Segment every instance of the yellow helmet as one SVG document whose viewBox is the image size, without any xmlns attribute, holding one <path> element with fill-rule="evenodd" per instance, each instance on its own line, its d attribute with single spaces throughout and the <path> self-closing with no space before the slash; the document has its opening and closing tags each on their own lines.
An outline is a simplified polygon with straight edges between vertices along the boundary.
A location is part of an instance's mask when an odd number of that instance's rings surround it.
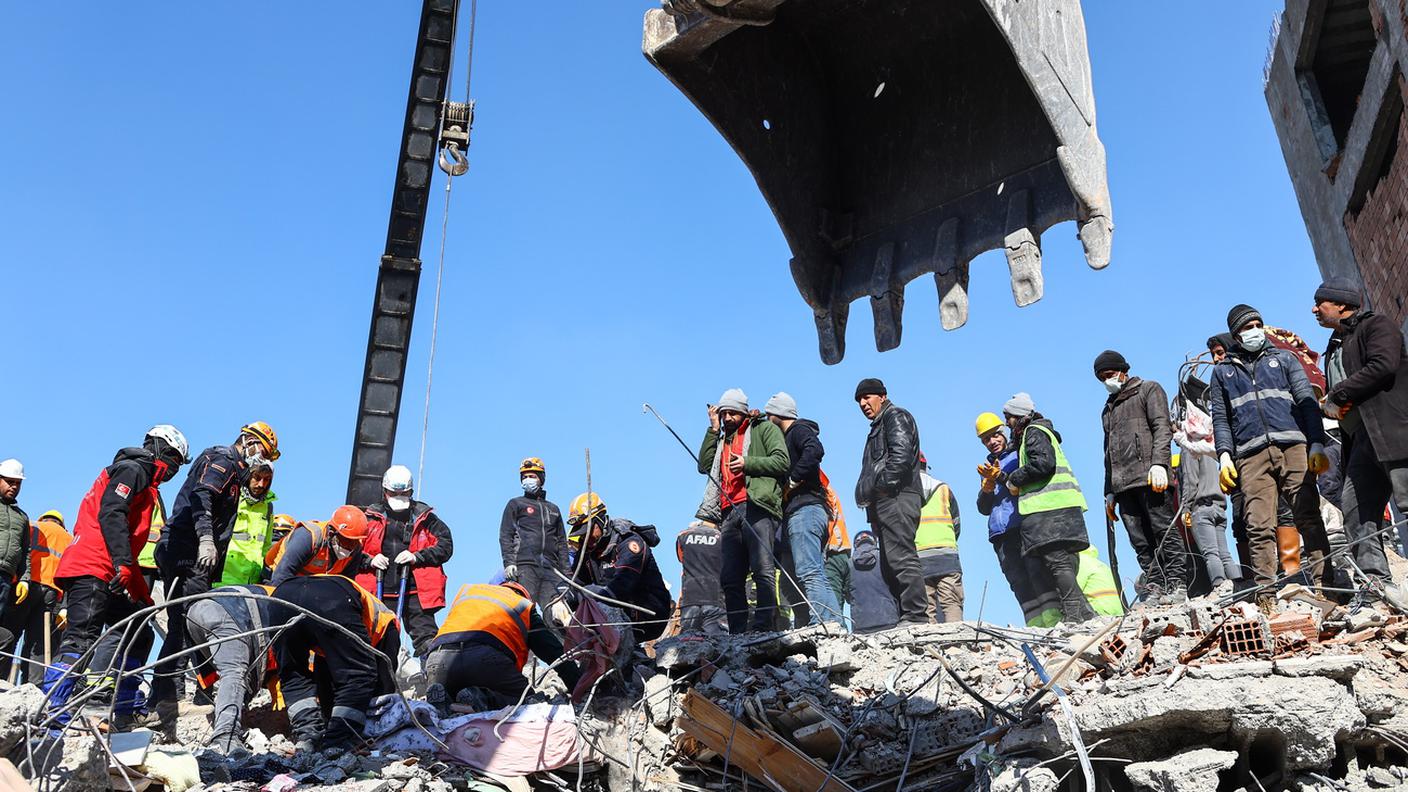
<svg viewBox="0 0 1408 792">
<path fill-rule="evenodd" d="M 297 521 L 289 514 L 277 514 L 273 516 L 272 523 L 273 531 L 278 534 L 286 533 L 292 530 L 297 525 Z"/>
<path fill-rule="evenodd" d="M 47 520 L 51 520 L 57 522 L 61 527 L 66 525 L 63 514 L 57 510 L 50 510 L 43 513 L 39 518 L 40 521 Z"/>
<path fill-rule="evenodd" d="M 545 467 L 541 458 L 535 457 L 530 457 L 522 460 L 519 470 L 520 478 L 527 473 L 536 473 L 540 479 L 545 481 Z"/>
<path fill-rule="evenodd" d="M 242 427 L 240 431 L 242 435 L 249 435 L 259 442 L 263 450 L 263 456 L 270 461 L 276 461 L 280 455 L 277 435 L 270 425 L 261 421 L 255 421 Z"/>
<path fill-rule="evenodd" d="M 594 518 L 606 515 L 606 505 L 596 493 L 582 493 L 573 500 L 569 509 L 568 523 L 575 527 L 586 524 L 589 518 Z"/>
<path fill-rule="evenodd" d="M 980 440 L 986 435 L 995 429 L 1001 428 L 1004 424 L 1001 418 L 994 413 L 990 412 L 983 412 L 977 416 L 975 424 L 976 434 Z"/>
</svg>

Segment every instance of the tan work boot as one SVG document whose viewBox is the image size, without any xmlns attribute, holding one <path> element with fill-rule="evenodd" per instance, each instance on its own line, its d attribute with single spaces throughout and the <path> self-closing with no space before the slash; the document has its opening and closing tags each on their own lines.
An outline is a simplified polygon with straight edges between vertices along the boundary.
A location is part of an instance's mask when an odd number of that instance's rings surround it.
<svg viewBox="0 0 1408 792">
<path fill-rule="evenodd" d="M 1289 578 L 1299 575 L 1301 571 L 1301 549 L 1300 536 L 1295 526 L 1276 526 L 1275 531 L 1276 542 L 1282 571 L 1285 577 Z"/>
</svg>

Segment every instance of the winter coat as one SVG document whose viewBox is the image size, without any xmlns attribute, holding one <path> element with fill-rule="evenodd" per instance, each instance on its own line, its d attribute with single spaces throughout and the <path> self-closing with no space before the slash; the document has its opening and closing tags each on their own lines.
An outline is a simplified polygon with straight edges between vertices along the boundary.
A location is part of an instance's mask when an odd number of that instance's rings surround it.
<svg viewBox="0 0 1408 792">
<path fill-rule="evenodd" d="M 558 506 L 547 500 L 545 489 L 531 495 L 526 494 L 509 499 L 504 509 L 499 530 L 499 542 L 503 566 L 527 565 L 568 571 L 568 541 L 561 510 Z"/>
<path fill-rule="evenodd" d="M 5 581 L 29 579 L 29 549 L 31 528 L 28 516 L 15 502 L 0 502 L 0 576 Z M 4 609 L 4 603 L 0 603 L 0 610 Z"/>
<path fill-rule="evenodd" d="M 1152 466 L 1161 465 L 1170 476 L 1172 469 L 1170 445 L 1172 432 L 1165 391 L 1157 382 L 1131 377 L 1119 392 L 1108 397 L 1101 416 L 1104 433 L 1105 468 L 1104 494 L 1116 494 L 1148 485 L 1148 475 Z"/>
<path fill-rule="evenodd" d="M 1340 329 L 1333 334 L 1323 360 L 1327 361 L 1333 352 L 1342 351 L 1341 361 L 1346 377 L 1332 386 L 1326 401 L 1340 406 L 1350 404 L 1352 413 L 1357 413 L 1370 437 L 1379 461 L 1388 462 L 1408 459 L 1408 357 L 1402 332 L 1388 317 L 1362 310 L 1343 321 Z"/>
<path fill-rule="evenodd" d="M 821 480 L 821 462 L 824 455 L 824 448 L 819 438 L 819 425 L 813 421 L 799 418 L 783 433 L 789 459 L 789 468 L 786 476 L 789 486 L 785 501 L 785 513 L 789 514 L 806 505 L 826 505 L 827 499 Z"/>
<path fill-rule="evenodd" d="M 922 499 L 922 485 L 920 479 L 920 438 L 915 420 L 909 412 L 887 400 L 871 422 L 870 429 L 864 448 L 859 477 L 855 493 L 857 505 L 863 508 L 873 506 L 880 498 L 892 498 L 903 492 L 912 493 Z"/>
<path fill-rule="evenodd" d="M 116 567 L 132 566 L 146 541 L 150 530 L 153 511 L 158 501 L 155 456 L 149 451 L 138 446 L 119 450 L 112 464 L 102 471 L 82 501 L 74 529 L 74 539 L 61 557 L 55 578 L 60 581 L 89 575 L 109 582 L 116 573 Z"/>
<path fill-rule="evenodd" d="M 878 546 L 873 533 L 863 532 L 855 536 L 851 560 L 852 571 L 850 593 L 850 610 L 853 630 L 857 633 L 873 632 L 893 627 L 899 620 L 898 606 L 881 571 Z"/>
<path fill-rule="evenodd" d="M 1070 507 L 1062 509 L 1021 515 L 1022 555 L 1030 556 L 1056 549 L 1067 549 L 1078 552 L 1089 545 L 1082 508 Z M 1061 437 L 1047 418 L 1037 418 L 1029 423 L 1023 430 L 1019 443 L 1026 445 L 1027 463 L 1008 476 L 1008 483 L 1020 488 L 1050 478 L 1056 471 L 1055 449 L 1046 433 L 1035 428 L 1035 424 L 1040 424 L 1051 430 L 1060 443 Z"/>
<path fill-rule="evenodd" d="M 1322 443 L 1325 437 L 1320 409 L 1300 361 L 1293 353 L 1270 345 L 1255 353 L 1248 352 L 1235 342 L 1228 356 L 1214 367 L 1209 395 L 1217 454 L 1228 453 L 1235 459 L 1245 459 L 1272 445 L 1284 448 L 1303 443 Z"/>
<path fill-rule="evenodd" d="M 648 615 L 632 610 L 628 612 L 632 621 L 645 621 L 670 618 L 672 607 L 671 598 L 651 549 L 660 542 L 654 525 L 639 526 L 628 520 L 612 519 L 608 527 L 607 546 L 590 567 L 591 582 L 604 587 L 606 596 L 651 610 L 654 615 Z"/>
<path fill-rule="evenodd" d="M 746 431 L 744 442 L 744 470 L 748 501 L 778 518 L 782 518 L 782 491 L 790 466 L 786 442 L 780 429 L 767 419 L 749 419 L 739 431 Z M 699 459 L 698 472 L 710 476 L 698 517 L 717 524 L 722 522 L 719 483 L 723 481 L 720 469 L 720 445 L 732 439 L 732 435 L 724 436 L 711 427 L 705 433 L 698 455 Z"/>
<path fill-rule="evenodd" d="M 216 446 L 204 450 L 193 462 L 173 504 L 157 547 L 156 558 L 159 566 L 175 569 L 189 569 L 195 566 L 199 537 L 212 537 L 221 557 L 212 578 L 217 580 L 222 571 L 224 554 L 232 533 L 246 465 L 232 446 Z"/>
<path fill-rule="evenodd" d="M 1018 451 L 1014 446 L 1001 455 L 989 454 L 987 459 L 989 463 L 997 461 L 1002 471 L 997 481 L 993 492 L 978 491 L 977 506 L 979 513 L 988 516 L 988 534 L 990 542 L 997 543 L 1007 532 L 1020 530 L 1021 516 L 1018 511 L 1016 498 L 1005 486 L 1007 478 L 1018 466 Z"/>
<path fill-rule="evenodd" d="M 1184 451 L 1181 456 L 1179 471 L 1179 494 L 1184 505 L 1189 507 L 1204 502 L 1222 503 L 1226 497 L 1220 488 L 1219 477 L 1220 468 L 1219 461 L 1210 454 L 1198 454 Z"/>
<path fill-rule="evenodd" d="M 722 568 L 722 555 L 721 534 L 719 528 L 710 524 L 700 522 L 690 526 L 680 533 L 676 541 L 677 556 L 682 568 L 680 602 L 681 608 L 696 606 L 723 607 L 721 582 Z"/>
<path fill-rule="evenodd" d="M 363 569 L 356 577 L 356 582 L 368 591 L 376 591 L 375 571 L 370 567 L 370 559 L 379 554 L 387 556 L 390 562 L 382 583 L 391 591 L 399 591 L 400 571 L 394 561 L 401 550 L 409 550 L 416 556 L 411 565 L 412 577 L 407 583 L 407 592 L 415 592 L 423 609 L 428 610 L 445 606 L 446 577 L 442 567 L 453 556 L 453 539 L 450 529 L 427 504 L 412 499 L 409 511 L 398 519 L 384 501 L 367 507 L 369 534 L 362 547 Z"/>
</svg>

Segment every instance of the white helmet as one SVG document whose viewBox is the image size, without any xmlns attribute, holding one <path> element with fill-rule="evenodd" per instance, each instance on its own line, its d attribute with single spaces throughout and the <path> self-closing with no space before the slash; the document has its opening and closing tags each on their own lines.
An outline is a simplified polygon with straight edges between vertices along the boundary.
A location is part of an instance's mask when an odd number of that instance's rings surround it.
<svg viewBox="0 0 1408 792">
<path fill-rule="evenodd" d="M 392 465 L 385 473 L 382 480 L 382 486 L 385 491 L 397 493 L 409 492 L 413 490 L 413 477 L 409 468 L 403 465 Z"/>
<path fill-rule="evenodd" d="M 23 465 L 18 459 L 11 458 L 0 462 L 0 478 L 19 480 L 25 480 Z"/>
<path fill-rule="evenodd" d="M 163 440 L 171 447 L 180 453 L 182 464 L 190 462 L 188 442 L 184 434 L 174 426 L 167 424 L 155 426 L 146 433 L 146 438 L 157 438 Z"/>
</svg>

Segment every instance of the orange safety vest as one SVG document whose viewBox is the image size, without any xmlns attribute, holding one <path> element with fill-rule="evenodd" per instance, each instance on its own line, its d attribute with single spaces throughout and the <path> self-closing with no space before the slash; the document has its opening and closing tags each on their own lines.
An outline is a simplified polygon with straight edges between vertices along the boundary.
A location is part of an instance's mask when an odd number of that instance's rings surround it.
<svg viewBox="0 0 1408 792">
<path fill-rule="evenodd" d="M 346 558 L 336 558 L 333 554 L 326 526 L 313 523 L 300 523 L 293 531 L 301 529 L 309 531 L 313 541 L 314 555 L 296 574 L 301 575 L 341 575 L 358 554 L 354 553 Z M 270 567 L 276 567 L 283 558 L 286 541 L 281 541 L 277 546 L 277 552 Z"/>
<path fill-rule="evenodd" d="M 829 521 L 827 529 L 827 549 L 829 553 L 849 552 L 852 548 L 843 513 L 840 499 L 830 484 L 828 478 L 823 471 L 819 471 L 821 483 L 826 493 Z"/>
<path fill-rule="evenodd" d="M 265 556 L 264 565 L 272 570 L 276 566 L 283 553 L 283 546 L 292 530 L 272 544 Z"/>
<path fill-rule="evenodd" d="M 475 632 L 488 633 L 504 644 L 513 654 L 520 671 L 527 661 L 528 653 L 527 639 L 531 617 L 532 602 L 504 586 L 481 584 L 467 584 L 459 590 L 444 624 L 439 630 L 432 646 L 452 644 Z"/>
<path fill-rule="evenodd" d="M 32 526 L 30 569 L 33 581 L 57 590 L 55 575 L 62 554 L 72 541 L 72 537 L 59 522 L 51 520 L 42 520 Z"/>
<path fill-rule="evenodd" d="M 373 595 L 360 586 L 352 582 L 362 600 L 362 620 L 367 632 L 370 645 L 375 647 L 381 642 L 389 627 L 396 623 L 396 615 L 383 603 Z M 315 573 L 315 576 L 347 578 L 336 573 Z"/>
</svg>

